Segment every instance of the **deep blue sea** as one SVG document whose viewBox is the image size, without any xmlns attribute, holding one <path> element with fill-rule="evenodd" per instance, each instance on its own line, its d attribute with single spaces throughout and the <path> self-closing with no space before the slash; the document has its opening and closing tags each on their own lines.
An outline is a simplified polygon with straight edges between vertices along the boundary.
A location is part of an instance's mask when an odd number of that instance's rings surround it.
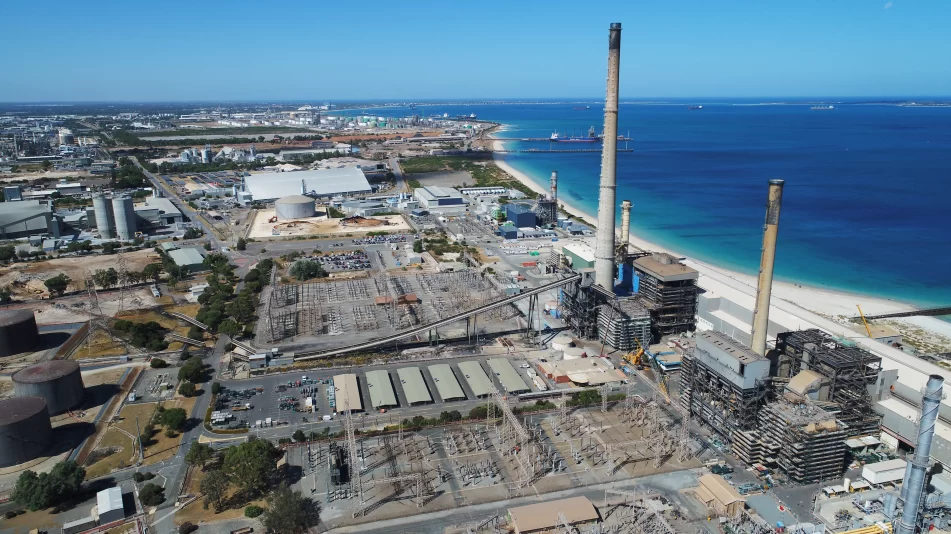
<svg viewBox="0 0 951 534">
<path fill-rule="evenodd" d="M 689 110 L 687 102 L 621 103 L 618 131 L 635 139 L 626 145 L 635 152 L 618 154 L 618 200 L 632 200 L 632 231 L 649 240 L 703 261 L 748 273 L 757 272 L 768 178 L 785 178 L 776 273 L 780 280 L 895 299 L 920 305 L 951 303 L 951 108 L 836 102 L 834 111 L 810 110 L 810 104 L 757 105 L 754 101 L 689 102 L 703 105 L 703 110 Z M 584 104 L 515 104 L 419 106 L 414 112 L 421 115 L 477 113 L 479 119 L 502 122 L 510 126 L 500 137 L 548 137 L 552 133 L 584 135 L 590 126 L 602 131 L 603 105 L 591 103 L 589 109 L 575 110 Z M 601 154 L 520 154 L 506 156 L 509 163 L 546 186 L 552 169 L 559 171 L 559 197 L 589 213 L 596 214 Z M 509 142 L 507 148 L 549 148 L 549 143 Z M 369 112 L 382 115 L 406 115 L 406 109 Z"/>
</svg>

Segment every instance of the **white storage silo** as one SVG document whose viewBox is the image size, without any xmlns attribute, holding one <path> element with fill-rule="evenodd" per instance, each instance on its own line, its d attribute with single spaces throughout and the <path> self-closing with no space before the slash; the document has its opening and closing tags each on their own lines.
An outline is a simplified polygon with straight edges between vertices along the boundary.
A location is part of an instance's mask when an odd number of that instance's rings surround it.
<svg viewBox="0 0 951 534">
<path fill-rule="evenodd" d="M 134 238 L 136 230 L 136 222 L 133 201 L 131 197 L 125 195 L 117 196 L 112 199 L 112 208 L 117 238 L 124 241 L 130 241 Z"/>
<path fill-rule="evenodd" d="M 275 213 L 280 221 L 314 217 L 316 212 L 314 199 L 303 195 L 291 195 L 278 199 L 275 203 Z"/>
<path fill-rule="evenodd" d="M 100 236 L 105 239 L 113 238 L 115 234 L 113 233 L 114 223 L 112 208 L 108 198 L 101 194 L 92 194 L 93 205 L 97 229 Z"/>
</svg>

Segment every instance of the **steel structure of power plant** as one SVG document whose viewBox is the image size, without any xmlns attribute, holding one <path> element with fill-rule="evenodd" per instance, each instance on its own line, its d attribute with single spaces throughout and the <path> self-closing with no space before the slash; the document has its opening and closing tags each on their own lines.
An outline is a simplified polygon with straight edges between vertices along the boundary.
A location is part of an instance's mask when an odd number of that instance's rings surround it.
<svg viewBox="0 0 951 534">
<path fill-rule="evenodd" d="M 46 401 L 42 397 L 30 396 L 0 400 L 0 467 L 8 467 L 24 463 L 37 458 L 48 448 L 52 441 L 52 429 Z"/>
<path fill-rule="evenodd" d="M 31 310 L 5 310 L 0 312 L 0 358 L 30 351 L 36 347 L 39 341 L 39 335 L 34 314 Z"/>
<path fill-rule="evenodd" d="M 19 397 L 35 396 L 44 399 L 50 415 L 56 415 L 67 411 L 81 404 L 84 397 L 84 385 L 78 363 L 72 360 L 52 360 L 27 367 L 13 374 L 12 378 L 15 395 Z"/>
<path fill-rule="evenodd" d="M 114 238 L 124 241 L 130 241 L 134 239 L 137 227 L 134 205 L 132 197 L 122 194 L 110 197 L 100 193 L 92 194 L 93 206 L 97 231 L 104 240 Z"/>
</svg>

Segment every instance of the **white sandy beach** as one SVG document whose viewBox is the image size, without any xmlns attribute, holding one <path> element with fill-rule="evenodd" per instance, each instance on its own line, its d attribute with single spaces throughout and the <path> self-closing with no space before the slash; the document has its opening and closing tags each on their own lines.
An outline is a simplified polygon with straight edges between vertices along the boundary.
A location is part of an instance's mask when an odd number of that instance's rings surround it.
<svg viewBox="0 0 951 534">
<path fill-rule="evenodd" d="M 797 316 L 810 316 L 814 314 L 827 318 L 857 315 L 856 303 L 861 305 L 864 314 L 879 314 L 912 309 L 911 305 L 887 299 L 835 291 L 803 285 L 774 281 L 771 301 L 771 305 Z M 700 286 L 716 291 L 725 287 L 755 298 L 756 277 L 709 264 L 647 241 L 636 235 L 632 228 L 630 242 L 637 248 L 654 251 L 667 252 L 686 258 L 685 263 L 698 270 L 701 276 Z M 896 320 L 951 339 L 951 323 L 931 317 L 915 317 Z M 495 164 L 538 193 L 547 194 L 547 190 L 529 177 L 506 163 L 502 156 L 496 155 Z M 559 200 L 565 211 L 593 225 L 597 225 L 597 217 L 582 211 L 560 199 Z M 502 141 L 494 141 L 493 149 L 504 150 Z"/>
</svg>

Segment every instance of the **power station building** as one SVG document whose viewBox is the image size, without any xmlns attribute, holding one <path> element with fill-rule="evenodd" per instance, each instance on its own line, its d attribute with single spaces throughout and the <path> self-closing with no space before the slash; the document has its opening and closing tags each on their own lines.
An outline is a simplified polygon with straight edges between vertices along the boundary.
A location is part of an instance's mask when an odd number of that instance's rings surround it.
<svg viewBox="0 0 951 534">
<path fill-rule="evenodd" d="M 372 192 L 372 188 L 362 170 L 357 167 L 336 168 L 289 172 L 273 172 L 253 174 L 244 178 L 244 189 L 251 194 L 252 201 L 267 202 L 294 195 L 304 195 L 316 198 L 330 198 L 336 196 L 347 196 Z"/>
<path fill-rule="evenodd" d="M 8 310 L 0 312 L 0 358 L 34 350 L 39 341 L 38 329 L 33 312 L 29 310 Z"/>
<path fill-rule="evenodd" d="M 446 187 L 434 186 L 429 186 L 414 189 L 414 196 L 419 203 L 419 207 L 427 210 L 441 213 L 446 212 L 457 213 L 465 211 L 467 204 L 461 193 L 455 189 Z"/>
<path fill-rule="evenodd" d="M 8 467 L 26 462 L 40 457 L 52 443 L 52 429 L 46 401 L 42 397 L 28 396 L 0 400 L 0 467 Z"/>
<path fill-rule="evenodd" d="M 698 292 L 697 281 L 700 275 L 696 270 L 681 263 L 679 259 L 669 254 L 656 253 L 633 260 L 633 291 L 643 296 L 646 304 L 651 311 L 652 331 L 655 340 L 667 335 L 672 335 L 695 330 Z"/>
<path fill-rule="evenodd" d="M 82 403 L 84 396 L 84 387 L 78 363 L 72 360 L 54 360 L 30 366 L 15 373 L 12 377 L 16 397 L 39 397 L 43 399 L 50 415 L 56 415 L 67 411 Z"/>
<path fill-rule="evenodd" d="M 51 205 L 41 204 L 39 200 L 22 200 L 14 202 L 0 202 L 0 239 L 11 239 L 28 237 L 36 235 L 45 234 L 56 238 L 60 237 L 60 221 L 52 211 Z"/>
</svg>

